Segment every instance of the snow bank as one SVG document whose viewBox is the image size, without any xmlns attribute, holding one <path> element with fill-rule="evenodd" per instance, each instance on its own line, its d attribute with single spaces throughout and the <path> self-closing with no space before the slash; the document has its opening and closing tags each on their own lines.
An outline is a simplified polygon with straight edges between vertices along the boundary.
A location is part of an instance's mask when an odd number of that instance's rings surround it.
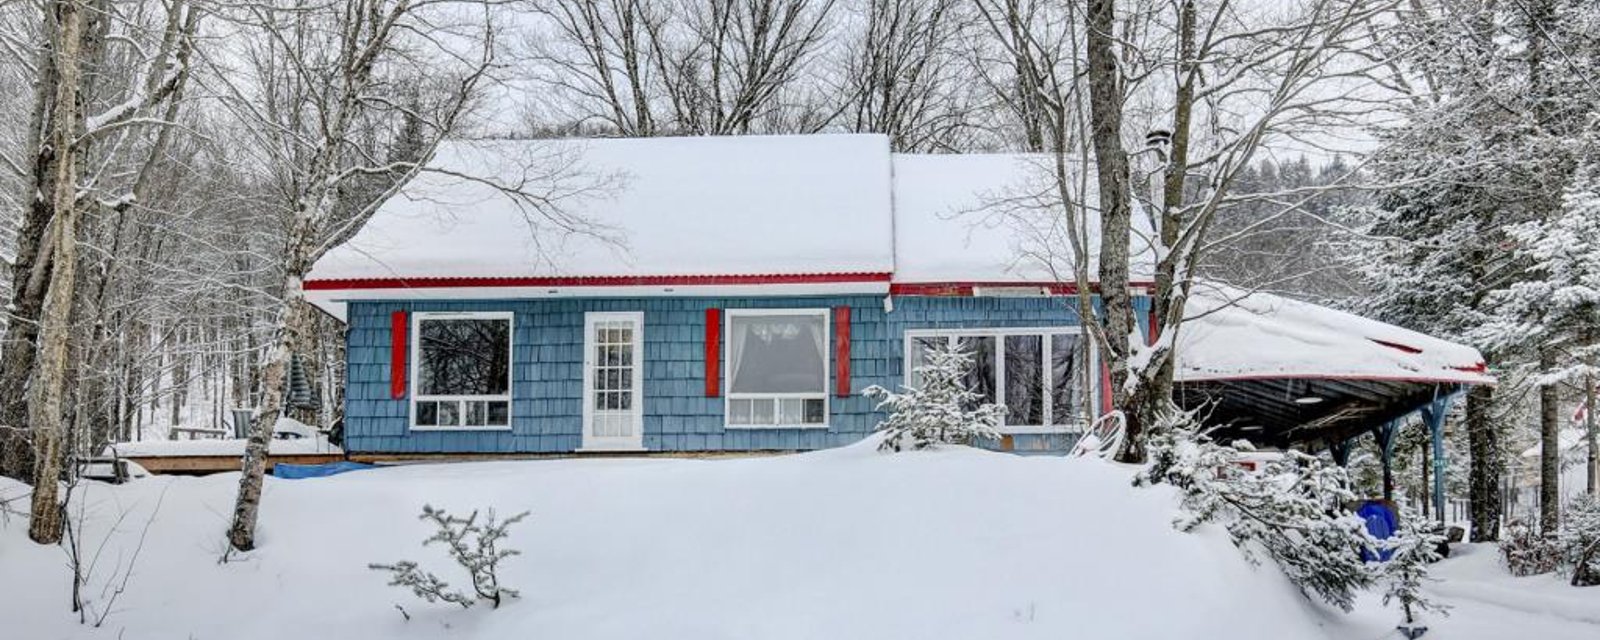
<svg viewBox="0 0 1600 640">
<path fill-rule="evenodd" d="M 388 203 L 352 239 L 317 261 L 309 280 L 423 277 L 563 277 L 790 274 L 892 271 L 888 140 L 882 135 L 809 135 L 522 141 L 462 141 L 443 144 L 430 166 L 448 173 L 424 172 Z M 563 223 L 549 221 L 532 205 L 465 175 L 558 198 L 552 204 L 569 218 Z"/>
<path fill-rule="evenodd" d="M 28 544 L 22 517 L 0 523 L 0 618 L 18 638 L 437 638 L 871 639 L 1148 638 L 1310 639 L 1340 637 L 1319 609 L 1304 602 L 1273 567 L 1251 568 L 1217 531 L 1183 535 L 1171 528 L 1172 496 L 1164 491 L 1132 489 L 1126 469 L 1091 460 L 1014 456 L 961 449 L 884 457 L 868 444 L 788 457 L 722 460 L 592 459 L 406 466 L 293 483 L 267 478 L 259 550 L 227 564 L 216 564 L 237 479 L 231 474 L 195 478 L 157 477 L 127 485 L 82 487 L 90 521 L 83 538 L 96 546 L 119 519 L 88 592 L 99 600 L 116 562 L 129 563 L 146 522 L 150 528 L 131 580 L 102 629 L 79 627 L 66 607 L 69 582 L 59 549 Z M 424 502 L 459 512 L 493 505 L 504 515 L 526 509 L 533 515 L 512 531 L 512 542 L 525 553 L 507 562 L 504 579 L 524 596 L 498 611 L 423 604 L 364 567 L 369 562 L 415 559 L 459 583 L 440 550 L 417 544 L 432 532 L 415 517 Z M 412 615 L 408 623 L 393 606 L 398 602 Z"/>
<path fill-rule="evenodd" d="M 1187 317 L 1178 334 L 1176 379 L 1187 381 L 1291 377 L 1352 378 L 1493 384 L 1495 379 L 1486 372 L 1483 357 L 1476 349 L 1349 313 L 1260 292 L 1248 292 L 1215 283 L 1199 282 L 1185 308 Z"/>
</svg>

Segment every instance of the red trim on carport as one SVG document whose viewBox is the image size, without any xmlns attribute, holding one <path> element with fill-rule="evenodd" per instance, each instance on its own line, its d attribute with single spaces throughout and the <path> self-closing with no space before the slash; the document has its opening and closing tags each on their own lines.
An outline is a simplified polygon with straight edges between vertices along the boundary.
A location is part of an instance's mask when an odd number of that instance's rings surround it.
<svg viewBox="0 0 1600 640">
<path fill-rule="evenodd" d="M 1395 376 L 1373 375 L 1338 374 L 1284 373 L 1264 373 L 1260 374 L 1225 374 L 1191 377 L 1176 377 L 1177 383 L 1247 381 L 1289 379 L 1398 382 L 1427 383 L 1476 384 L 1498 384 L 1494 381 L 1473 381 L 1431 376 Z M 1450 367 L 1454 369 L 1467 370 L 1462 367 Z"/>
</svg>

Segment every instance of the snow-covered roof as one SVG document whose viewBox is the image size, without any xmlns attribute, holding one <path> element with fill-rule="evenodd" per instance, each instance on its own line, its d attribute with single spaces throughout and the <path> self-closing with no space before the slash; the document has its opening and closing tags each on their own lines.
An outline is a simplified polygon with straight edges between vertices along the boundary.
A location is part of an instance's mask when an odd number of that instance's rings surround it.
<svg viewBox="0 0 1600 640">
<path fill-rule="evenodd" d="M 463 141 L 443 144 L 427 170 L 384 205 L 352 239 L 318 260 L 308 280 L 464 278 L 699 276 L 790 274 L 887 273 L 893 268 L 889 191 L 890 157 L 887 138 L 876 134 L 521 141 Z M 550 220 L 543 213 L 559 209 L 560 220 Z M 513 195 L 506 187 L 535 192 Z M 553 199 L 541 212 L 539 198 Z"/>
<path fill-rule="evenodd" d="M 1037 284 L 1073 281 L 1071 255 L 1047 156 L 1023 154 L 928 155 L 894 154 L 881 134 L 571 140 L 465 141 L 443 144 L 426 171 L 378 210 L 366 227 L 317 262 L 306 283 L 311 301 L 338 316 L 349 299 L 670 295 L 698 291 L 742 296 L 890 292 L 892 284 Z M 1265 294 L 1205 286 L 1189 304 L 1196 318 L 1181 331 L 1180 380 L 1220 380 L 1252 376 L 1378 378 L 1475 383 L 1492 381 L 1477 350 L 1346 313 Z M 1147 216 L 1135 215 L 1133 279 L 1146 280 L 1153 269 Z M 1074 187 L 1075 200 L 1097 204 L 1091 180 Z M 1099 233 L 1090 226 L 1091 256 Z"/>
<path fill-rule="evenodd" d="M 1051 157 L 1038 154 L 895 154 L 893 160 L 895 281 L 911 283 L 957 282 L 1030 283 L 1069 282 L 1074 280 L 1069 227 L 1061 209 Z M 1073 185 L 1072 203 L 1086 203 L 1086 239 L 1090 256 L 1098 256 L 1099 218 L 1097 197 L 1091 181 Z M 1133 277 L 1136 281 L 1148 279 L 1153 272 L 1153 252 L 1148 250 L 1148 217 L 1135 216 Z M 1088 268 L 1092 279 L 1097 273 L 1097 265 L 1092 258 Z"/>
<path fill-rule="evenodd" d="M 1176 379 L 1183 381 L 1232 380 L 1263 378 L 1330 378 L 1478 384 L 1494 384 L 1494 378 L 1487 373 L 1484 358 L 1476 349 L 1349 313 L 1262 292 L 1250 292 L 1209 282 L 1197 283 L 1185 310 L 1186 319 L 1178 334 Z"/>
<path fill-rule="evenodd" d="M 873 134 L 622 139 L 459 141 L 443 144 L 425 171 L 384 204 L 360 231 L 317 261 L 307 280 L 312 302 L 340 316 L 344 300 L 370 298 L 548 297 L 567 295 L 668 295 L 691 288 L 725 294 L 887 293 L 892 282 L 914 284 L 1033 284 L 1072 281 L 1072 255 L 1056 202 L 1048 157 L 1035 154 L 947 155 L 892 154 L 886 136 Z M 1134 279 L 1148 280 L 1151 251 L 1136 251 Z M 1133 247 L 1147 247 L 1148 221 L 1138 216 Z M 1075 189 L 1074 201 L 1095 201 L 1094 191 L 1085 184 Z M 1088 241 L 1099 236 L 1091 223 Z"/>
</svg>

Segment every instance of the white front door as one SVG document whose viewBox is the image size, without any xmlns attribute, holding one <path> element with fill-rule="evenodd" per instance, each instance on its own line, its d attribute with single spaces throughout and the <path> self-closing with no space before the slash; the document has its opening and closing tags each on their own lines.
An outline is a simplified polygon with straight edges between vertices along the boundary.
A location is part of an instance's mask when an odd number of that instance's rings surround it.
<svg viewBox="0 0 1600 640">
<path fill-rule="evenodd" d="M 642 450 L 642 332 L 643 312 L 592 312 L 585 315 L 584 381 L 584 433 L 582 451 Z"/>
</svg>

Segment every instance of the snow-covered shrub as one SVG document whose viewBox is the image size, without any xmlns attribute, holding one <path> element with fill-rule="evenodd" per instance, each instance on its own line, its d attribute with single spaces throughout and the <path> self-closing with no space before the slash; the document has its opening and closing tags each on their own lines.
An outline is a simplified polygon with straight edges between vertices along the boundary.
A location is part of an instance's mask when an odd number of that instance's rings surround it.
<svg viewBox="0 0 1600 640">
<path fill-rule="evenodd" d="M 925 363 L 915 369 L 921 381 L 920 388 L 909 388 L 897 393 L 875 385 L 863 390 L 864 395 L 880 400 L 877 408 L 891 410 L 891 416 L 875 428 L 886 435 L 879 449 L 887 451 L 928 448 L 940 444 L 968 444 L 975 440 L 999 438 L 998 428 L 1005 412 L 1004 407 L 985 402 L 983 395 L 971 389 L 964 380 L 972 365 L 972 354 L 957 345 L 937 347 L 927 352 Z"/>
<path fill-rule="evenodd" d="M 1572 586 L 1600 586 L 1600 498 L 1584 493 L 1567 505 L 1565 518 L 1557 542 L 1563 567 L 1570 575 Z"/>
<path fill-rule="evenodd" d="M 1363 520 L 1343 507 L 1354 499 L 1345 470 L 1300 452 L 1286 451 L 1281 459 L 1267 461 L 1261 470 L 1251 472 L 1238 464 L 1240 453 L 1254 449 L 1247 443 L 1219 444 L 1189 426 L 1178 424 L 1155 431 L 1148 444 L 1152 462 L 1136 479 L 1136 485 L 1167 483 L 1182 490 L 1182 511 L 1174 525 L 1186 532 L 1211 521 L 1224 527 L 1233 541 L 1253 563 L 1263 554 L 1275 562 L 1303 593 L 1312 594 L 1346 611 L 1352 609 L 1355 592 L 1373 583 L 1374 573 L 1361 559 L 1361 551 L 1374 545 Z"/>
<path fill-rule="evenodd" d="M 468 608 L 478 601 L 488 601 L 495 609 L 507 598 L 517 598 L 518 592 L 501 584 L 498 574 L 499 564 L 507 558 L 521 554 L 516 549 L 500 549 L 500 542 L 507 537 L 509 527 L 530 515 L 526 511 L 499 521 L 490 509 L 481 524 L 477 510 L 465 518 L 452 516 L 443 510 L 424 505 L 420 519 L 432 522 L 438 529 L 434 535 L 424 540 L 423 545 L 442 543 L 447 546 L 452 559 L 469 574 L 473 589 L 473 594 L 450 590 L 449 584 L 432 573 L 421 570 L 416 562 L 400 561 L 393 564 L 368 564 L 370 569 L 391 572 L 389 585 L 410 588 L 414 594 L 428 602 L 444 601 Z"/>
<path fill-rule="evenodd" d="M 1427 597 L 1421 589 L 1428 580 L 1429 565 L 1440 560 L 1438 548 L 1444 537 L 1432 531 L 1422 515 L 1408 509 L 1401 514 L 1400 527 L 1395 536 L 1378 542 L 1378 548 L 1390 552 L 1390 558 L 1379 566 L 1379 579 L 1384 588 L 1383 602 L 1386 606 L 1392 602 L 1399 603 L 1403 616 L 1401 627 L 1405 629 L 1422 629 L 1424 612 L 1444 613 L 1448 607 Z"/>
<path fill-rule="evenodd" d="M 1507 526 L 1503 537 L 1498 546 L 1502 561 L 1509 573 L 1515 576 L 1526 576 L 1553 572 L 1559 566 L 1559 552 L 1550 539 L 1542 535 L 1526 522 L 1519 520 L 1512 522 Z"/>
</svg>

